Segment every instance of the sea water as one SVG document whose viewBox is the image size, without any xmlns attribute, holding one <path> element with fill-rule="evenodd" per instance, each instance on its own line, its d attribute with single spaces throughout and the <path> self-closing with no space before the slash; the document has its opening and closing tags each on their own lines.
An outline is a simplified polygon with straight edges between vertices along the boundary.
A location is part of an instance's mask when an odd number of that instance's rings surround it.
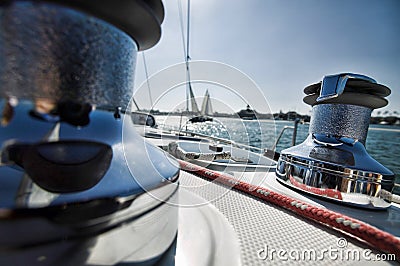
<svg viewBox="0 0 400 266">
<path fill-rule="evenodd" d="M 186 123 L 187 117 L 171 116 L 161 116 L 156 118 L 159 124 L 164 125 L 169 128 L 191 131 L 221 138 L 229 139 L 243 144 L 261 149 L 271 149 L 275 143 L 278 136 L 284 127 L 290 127 L 294 125 L 294 121 L 264 120 L 245 120 L 234 118 L 223 118 L 215 117 L 213 122 L 199 123 L 194 124 Z M 366 148 L 369 154 L 374 158 L 393 172 L 396 176 L 396 183 L 400 184 L 400 160 L 398 156 L 400 155 L 400 126 L 386 125 L 370 125 L 366 142 Z M 292 143 L 293 130 L 289 128 L 284 131 L 277 145 L 275 150 L 279 152 L 284 149 L 290 147 Z M 302 142 L 307 138 L 309 125 L 305 124 L 299 124 L 296 139 L 296 145 Z M 395 187 L 395 193 L 400 195 L 400 187 Z"/>
</svg>

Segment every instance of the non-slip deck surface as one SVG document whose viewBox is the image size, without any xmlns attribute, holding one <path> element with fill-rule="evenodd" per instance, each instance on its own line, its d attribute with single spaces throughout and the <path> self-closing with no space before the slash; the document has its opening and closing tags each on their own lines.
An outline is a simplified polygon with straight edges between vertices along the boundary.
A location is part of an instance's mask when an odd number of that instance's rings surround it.
<svg viewBox="0 0 400 266">
<path fill-rule="evenodd" d="M 241 258 L 243 265 L 265 265 L 269 264 L 302 265 L 318 264 L 331 265 L 361 265 L 367 262 L 376 264 L 376 252 L 371 253 L 367 250 L 371 248 L 350 237 L 316 223 L 306 220 L 272 204 L 266 203 L 252 197 L 185 172 L 181 170 L 180 183 L 181 189 L 189 191 L 205 199 L 215 206 L 226 218 L 234 229 L 240 242 Z"/>
</svg>

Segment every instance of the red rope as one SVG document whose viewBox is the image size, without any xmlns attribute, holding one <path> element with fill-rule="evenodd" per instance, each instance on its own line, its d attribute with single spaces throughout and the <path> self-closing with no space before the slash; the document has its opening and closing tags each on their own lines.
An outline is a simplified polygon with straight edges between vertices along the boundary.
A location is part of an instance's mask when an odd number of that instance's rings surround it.
<svg viewBox="0 0 400 266">
<path fill-rule="evenodd" d="M 278 193 L 265 188 L 249 184 L 235 179 L 223 173 L 204 168 L 185 161 L 179 160 L 180 165 L 182 170 L 199 175 L 201 176 L 232 187 L 243 192 L 254 196 L 258 198 L 292 211 L 302 216 L 311 220 L 316 221 L 334 228 L 339 229 L 366 242 L 375 249 L 388 253 L 395 254 L 396 260 L 400 261 L 400 240 L 392 235 L 363 222 L 336 212 L 321 208 Z"/>
</svg>

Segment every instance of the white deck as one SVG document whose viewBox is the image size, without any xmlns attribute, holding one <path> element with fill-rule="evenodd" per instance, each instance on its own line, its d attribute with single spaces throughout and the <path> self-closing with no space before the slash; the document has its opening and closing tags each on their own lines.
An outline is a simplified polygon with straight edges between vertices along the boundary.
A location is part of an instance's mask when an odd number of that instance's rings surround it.
<svg viewBox="0 0 400 266">
<path fill-rule="evenodd" d="M 371 248 L 360 242 L 334 230 L 302 218 L 271 204 L 266 203 L 237 191 L 228 189 L 222 185 L 216 184 L 182 171 L 180 177 L 181 193 L 193 194 L 203 199 L 209 205 L 216 208 L 233 228 L 239 243 L 240 255 L 240 260 L 243 265 L 265 265 L 274 264 L 297 265 L 359 265 L 369 263 L 376 265 L 377 261 L 372 261 L 377 253 L 366 251 Z M 183 225 L 193 227 L 197 232 L 196 237 L 218 238 L 214 242 L 220 245 L 231 245 L 230 241 L 236 237 L 227 234 L 224 242 L 218 239 L 225 236 L 217 233 L 213 236 L 201 234 L 202 229 L 196 227 L 196 223 Z M 207 246 L 198 251 L 211 256 L 207 249 L 217 247 Z M 226 263 L 230 261 L 238 255 L 232 249 L 232 254 L 228 255 Z M 337 243 L 346 243 L 346 248 L 340 248 Z M 183 208 L 193 208 L 192 211 L 201 207 L 197 206 L 189 207 L 187 206 Z M 223 263 L 223 258 L 219 258 L 220 265 L 230 265 Z M 363 258 L 363 254 L 367 254 L 369 258 Z M 385 262 L 378 262 L 383 265 L 389 265 Z M 281 191 L 281 193 L 287 193 L 291 191 Z M 332 254 L 327 253 L 332 249 Z M 212 227 L 213 221 L 209 221 Z M 193 265 L 199 265 L 192 261 Z M 179 248 L 177 256 L 179 257 Z"/>
</svg>

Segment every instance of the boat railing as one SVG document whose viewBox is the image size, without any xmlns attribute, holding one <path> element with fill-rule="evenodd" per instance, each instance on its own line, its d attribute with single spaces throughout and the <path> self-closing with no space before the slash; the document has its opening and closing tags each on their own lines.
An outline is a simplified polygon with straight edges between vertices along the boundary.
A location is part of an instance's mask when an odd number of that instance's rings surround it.
<svg viewBox="0 0 400 266">
<path fill-rule="evenodd" d="M 292 129 L 293 131 L 291 146 L 296 145 L 296 141 L 298 125 L 301 120 L 297 119 L 294 122 L 294 126 L 284 126 L 280 132 L 276 140 L 270 149 L 260 148 L 236 142 L 232 140 L 217 137 L 208 135 L 201 133 L 185 130 L 179 130 L 179 131 L 174 128 L 168 127 L 163 126 L 163 130 L 166 130 L 170 133 L 179 135 L 180 134 L 195 136 L 219 142 L 219 143 L 232 145 L 239 148 L 244 148 L 248 150 L 256 151 L 263 154 L 267 156 L 269 150 L 274 152 L 284 132 L 288 129 Z"/>
<path fill-rule="evenodd" d="M 276 140 L 271 148 L 271 150 L 275 150 L 277 146 L 278 145 L 280 140 L 284 133 L 287 129 L 293 129 L 294 131 L 294 126 L 284 126 L 280 132 Z M 292 145 L 293 147 L 293 142 Z"/>
<path fill-rule="evenodd" d="M 216 141 L 222 144 L 227 144 L 232 145 L 239 148 L 245 148 L 249 150 L 255 150 L 259 152 L 263 152 L 265 150 L 264 149 L 248 145 L 236 142 L 232 140 L 221 138 L 204 134 L 190 131 L 181 130 L 179 133 L 188 135 L 200 137 L 215 141 Z"/>
<path fill-rule="evenodd" d="M 280 140 L 284 132 L 288 129 L 292 129 L 293 131 L 291 146 L 295 146 L 296 145 L 296 141 L 297 135 L 298 125 L 300 121 L 301 120 L 298 119 L 294 120 L 294 126 L 284 126 L 280 132 L 276 140 L 271 148 L 271 150 L 273 150 L 274 151 L 279 143 Z"/>
<path fill-rule="evenodd" d="M 271 149 L 264 149 L 244 144 L 236 142 L 235 141 L 217 137 L 204 134 L 190 131 L 182 130 L 177 130 L 174 128 L 162 128 L 170 133 L 180 135 L 182 134 L 188 136 L 199 137 L 210 140 L 215 141 L 222 144 L 227 144 L 232 145 L 235 147 L 256 151 L 263 154 L 265 156 L 275 160 L 279 157 L 279 153 L 275 152 L 277 146 L 285 131 L 289 129 L 293 130 L 292 141 L 291 145 L 294 146 L 296 142 L 296 138 L 298 126 L 299 121 L 295 121 L 293 126 L 284 126 L 281 130 L 278 136 Z M 400 184 L 396 183 L 395 182 L 394 186 L 400 189 Z M 396 203 L 400 203 L 400 198 L 396 198 Z M 399 195 L 393 194 L 394 195 L 398 196 Z"/>
</svg>

